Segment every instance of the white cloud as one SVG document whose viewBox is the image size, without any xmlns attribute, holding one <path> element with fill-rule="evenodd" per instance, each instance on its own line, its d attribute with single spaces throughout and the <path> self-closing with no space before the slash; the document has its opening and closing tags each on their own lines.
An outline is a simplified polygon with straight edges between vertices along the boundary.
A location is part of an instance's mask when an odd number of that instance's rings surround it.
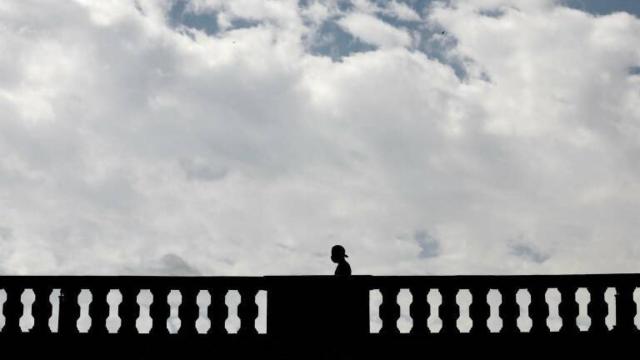
<svg viewBox="0 0 640 360">
<path fill-rule="evenodd" d="M 420 17 L 418 13 L 413 9 L 406 4 L 401 2 L 395 1 L 388 2 L 386 7 L 387 13 L 399 19 L 407 21 L 420 21 Z"/>
<path fill-rule="evenodd" d="M 411 36 L 405 31 L 389 24 L 369 14 L 357 13 L 352 13 L 339 20 L 338 24 L 354 36 L 367 43 L 384 48 L 391 47 L 405 47 L 411 45 Z"/>
<path fill-rule="evenodd" d="M 298 28 L 300 25 L 300 14 L 295 0 L 276 1 L 274 0 L 240 0 L 234 1 L 208 0 L 191 0 L 187 6 L 189 11 L 197 13 L 218 13 L 218 16 L 222 16 L 230 20 L 237 19 L 247 19 L 259 21 L 269 21 L 274 22 L 284 27 L 293 28 Z"/>
<path fill-rule="evenodd" d="M 636 239 L 640 169 L 640 81 L 628 71 L 639 63 L 640 20 L 624 13 L 598 18 L 543 1 L 526 1 L 507 8 L 504 2 L 462 2 L 429 10 L 425 25 L 443 27 L 452 45 L 442 57 L 460 59 L 468 76 L 460 80 L 451 67 L 410 48 L 409 33 L 373 16 L 377 11 L 347 14 L 338 24 L 378 50 L 352 54 L 337 61 L 307 52 L 308 35 L 337 12 L 330 2 L 299 9 L 297 2 L 194 2 L 202 15 L 224 12 L 230 18 L 252 19 L 256 26 L 223 29 L 212 35 L 168 23 L 169 2 L 69 2 L 50 4 L 25 0 L 0 4 L 0 53 L 13 55 L 0 58 L 0 271 L 11 273 L 146 273 L 257 274 L 332 273 L 327 252 L 335 242 L 346 245 L 355 273 L 490 273 L 625 271 L 635 270 L 640 251 Z M 482 11 L 503 6 L 499 17 Z"/>
</svg>

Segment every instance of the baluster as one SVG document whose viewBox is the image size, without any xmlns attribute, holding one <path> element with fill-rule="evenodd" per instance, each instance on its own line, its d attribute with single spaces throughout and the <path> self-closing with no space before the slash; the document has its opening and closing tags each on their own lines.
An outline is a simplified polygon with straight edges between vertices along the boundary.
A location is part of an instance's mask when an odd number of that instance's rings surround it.
<svg viewBox="0 0 640 360">
<path fill-rule="evenodd" d="M 545 287 L 533 286 L 528 289 L 531 298 L 531 302 L 529 306 L 529 316 L 532 322 L 532 326 L 530 330 L 531 334 L 545 334 L 549 333 L 549 328 L 547 322 L 550 313 L 548 304 L 546 300 L 546 296 L 547 288 Z"/>
<path fill-rule="evenodd" d="M 442 321 L 442 327 L 440 333 L 445 334 L 450 334 L 459 333 L 457 326 L 457 321 L 460 315 L 459 304 L 458 306 L 456 298 L 458 291 L 457 289 L 447 288 L 439 288 L 442 297 L 442 301 L 439 312 L 440 317 Z"/>
<path fill-rule="evenodd" d="M 139 315 L 139 307 L 137 301 L 139 290 L 131 287 L 123 287 L 119 289 L 122 296 L 122 301 L 118 308 L 118 314 L 121 320 L 121 325 L 118 334 L 128 336 L 137 334 L 136 321 Z"/>
<path fill-rule="evenodd" d="M 517 300 L 517 296 L 518 289 L 509 287 L 500 289 L 502 301 L 499 308 L 499 312 L 503 325 L 500 333 L 515 334 L 520 332 L 520 331 L 517 325 L 517 321 L 520 314 L 520 309 Z"/>
<path fill-rule="evenodd" d="M 604 286 L 593 286 L 588 288 L 590 295 L 590 301 L 588 305 L 588 313 L 591 320 L 589 331 L 595 333 L 600 334 L 608 332 L 608 329 L 606 323 L 606 318 L 608 314 L 608 303 L 606 302 L 605 295 L 607 288 Z"/>
<path fill-rule="evenodd" d="M 34 323 L 30 332 L 33 334 L 40 334 L 49 333 L 49 325 L 48 323 L 52 313 L 53 308 L 50 301 L 49 297 L 53 289 L 46 287 L 32 288 L 35 296 L 34 302 L 32 305 L 32 315 L 34 319 Z"/>
<path fill-rule="evenodd" d="M 581 332 L 577 324 L 577 318 L 579 314 L 579 304 L 576 300 L 576 296 L 577 286 L 566 286 L 566 285 L 559 288 L 561 295 L 561 302 L 559 305 L 559 312 L 562 319 L 562 325 L 560 332 L 564 334 L 575 334 Z"/>
<path fill-rule="evenodd" d="M 217 335 L 223 334 L 227 334 L 227 331 L 225 327 L 225 322 L 228 316 L 228 309 L 225 300 L 228 289 L 215 289 L 210 291 L 211 297 L 211 303 L 210 307 L 211 309 L 210 316 L 211 326 L 210 330 L 212 334 Z"/>
<path fill-rule="evenodd" d="M 80 315 L 80 307 L 78 301 L 78 297 L 80 292 L 80 288 L 68 288 L 68 287 L 60 290 L 58 333 L 66 335 L 78 333 L 77 322 Z"/>
<path fill-rule="evenodd" d="M 382 326 L 380 330 L 380 334 L 399 334 L 399 330 L 397 326 L 397 322 L 400 316 L 400 307 L 397 303 L 397 297 L 399 292 L 399 288 L 386 287 L 382 287 L 380 291 L 382 295 L 382 302 L 379 308 L 380 317 L 382 321 Z"/>
<path fill-rule="evenodd" d="M 153 300 L 150 306 L 149 315 L 151 317 L 152 325 L 150 332 L 153 335 L 164 335 L 168 334 L 167 321 L 170 315 L 171 307 L 168 302 L 168 297 L 171 291 L 169 288 L 156 288 L 150 290 L 153 296 Z"/>
<path fill-rule="evenodd" d="M 179 332 L 182 335 L 194 335 L 198 334 L 196 326 L 196 322 L 199 316 L 199 308 L 197 304 L 197 297 L 199 289 L 189 287 L 191 288 L 181 289 L 180 291 L 182 298 L 182 302 L 179 311 L 179 317 L 181 320 L 181 326 Z"/>
<path fill-rule="evenodd" d="M 21 297 L 24 289 L 11 287 L 5 287 L 4 289 L 6 293 L 6 299 L 3 308 L 3 312 L 5 319 L 5 323 L 1 333 L 0 334 L 14 334 L 22 332 L 19 323 L 24 311 L 24 307 L 21 301 Z"/>
<path fill-rule="evenodd" d="M 94 288 L 90 290 L 93 299 L 89 305 L 89 315 L 91 319 L 91 326 L 88 333 L 91 334 L 107 334 L 108 330 L 106 326 L 110 308 L 107 299 L 110 289 L 106 288 Z"/>
<path fill-rule="evenodd" d="M 409 288 L 412 296 L 412 302 L 410 306 L 410 313 L 413 323 L 410 333 L 414 335 L 423 335 L 429 333 L 427 322 L 428 318 L 430 315 L 430 307 L 427 301 L 427 295 L 428 289 L 421 286 Z"/>
<path fill-rule="evenodd" d="M 258 333 L 255 327 L 255 320 L 258 315 L 258 306 L 255 301 L 255 297 L 257 293 L 257 289 L 253 288 L 243 288 L 237 291 L 239 291 L 241 298 L 241 302 L 238 307 L 238 316 L 240 319 L 240 327 L 238 334 L 245 334 L 253 335 Z"/>
<path fill-rule="evenodd" d="M 636 304 L 633 298 L 633 293 L 635 290 L 635 286 L 626 285 L 616 287 L 616 324 L 614 330 L 618 333 L 629 333 L 637 331 L 634 321 L 637 311 Z"/>
<path fill-rule="evenodd" d="M 472 296 L 472 302 L 469 309 L 469 314 L 472 320 L 471 334 L 489 334 L 488 320 L 491 315 L 491 309 L 487 300 L 488 294 L 490 289 L 483 287 L 475 287 L 469 289 Z"/>
</svg>

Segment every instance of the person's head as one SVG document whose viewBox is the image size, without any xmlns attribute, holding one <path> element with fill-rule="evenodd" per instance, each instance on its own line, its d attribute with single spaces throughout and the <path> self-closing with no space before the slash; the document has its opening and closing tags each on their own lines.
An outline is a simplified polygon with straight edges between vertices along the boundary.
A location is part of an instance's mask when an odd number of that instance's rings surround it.
<svg viewBox="0 0 640 360">
<path fill-rule="evenodd" d="M 344 260 L 344 259 L 348 257 L 345 252 L 345 250 L 343 246 L 339 245 L 335 245 L 332 247 L 331 254 L 331 260 L 335 263 L 337 263 Z"/>
</svg>

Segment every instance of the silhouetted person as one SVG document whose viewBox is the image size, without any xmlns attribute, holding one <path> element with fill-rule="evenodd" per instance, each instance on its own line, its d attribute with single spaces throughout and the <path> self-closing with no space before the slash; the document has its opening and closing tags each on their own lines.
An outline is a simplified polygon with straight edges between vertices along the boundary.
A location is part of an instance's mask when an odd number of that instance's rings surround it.
<svg viewBox="0 0 640 360">
<path fill-rule="evenodd" d="M 351 276 L 351 269 L 349 263 L 344 259 L 348 257 L 346 254 L 344 247 L 340 245 L 336 245 L 332 247 L 331 254 L 331 259 L 333 262 L 338 264 L 335 271 L 335 276 Z"/>
</svg>

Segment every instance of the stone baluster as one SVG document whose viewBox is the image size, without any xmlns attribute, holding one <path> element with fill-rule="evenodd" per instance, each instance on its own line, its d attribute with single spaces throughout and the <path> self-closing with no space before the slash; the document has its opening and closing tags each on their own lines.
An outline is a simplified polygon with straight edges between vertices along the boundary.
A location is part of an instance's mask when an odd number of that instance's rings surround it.
<svg viewBox="0 0 640 360">
<path fill-rule="evenodd" d="M 420 286 L 410 287 L 410 292 L 412 296 L 412 302 L 410 306 L 410 313 L 413 323 L 410 333 L 414 335 L 423 335 L 429 332 L 427 321 L 430 314 L 430 307 L 427 298 L 428 288 Z"/>
<path fill-rule="evenodd" d="M 546 300 L 546 294 L 548 289 L 546 287 L 538 286 L 533 286 L 528 289 L 531 300 L 529 307 L 529 316 L 532 322 L 532 326 L 529 333 L 536 334 L 542 334 L 549 333 L 549 328 L 547 322 L 549 315 L 549 305 Z"/>
<path fill-rule="evenodd" d="M 485 287 L 474 287 L 469 290 L 472 296 L 472 303 L 470 304 L 469 313 L 473 323 L 471 330 L 471 334 L 488 334 L 489 330 L 487 322 L 491 314 L 491 309 L 487 300 L 488 294 L 490 289 Z"/>
<path fill-rule="evenodd" d="M 139 315 L 139 306 L 137 302 L 137 298 L 139 291 L 139 289 L 127 286 L 119 289 L 122 296 L 122 301 L 118 308 L 118 314 L 121 320 L 121 325 L 118 334 L 130 336 L 138 333 L 136 326 L 136 321 Z"/>
<path fill-rule="evenodd" d="M 559 290 L 561 294 L 561 302 L 559 306 L 559 312 L 562 319 L 562 327 L 559 331 L 564 334 L 575 334 L 581 331 L 577 325 L 577 318 L 579 314 L 579 305 L 576 299 L 577 286 L 570 285 L 560 286 Z"/>
<path fill-rule="evenodd" d="M 179 332 L 182 335 L 196 335 L 197 334 L 196 322 L 199 316 L 199 308 L 197 304 L 197 296 L 199 292 L 199 288 L 190 287 L 188 288 L 184 288 L 180 290 L 182 301 L 179 310 L 179 317 L 181 320 L 181 326 Z"/>
<path fill-rule="evenodd" d="M 626 334 L 638 331 L 637 330 L 634 321 L 637 311 L 636 304 L 633 298 L 633 294 L 636 288 L 634 285 L 624 284 L 616 287 L 616 324 L 614 330 L 617 333 L 622 333 Z"/>
<path fill-rule="evenodd" d="M 382 326 L 380 330 L 380 334 L 398 334 L 399 330 L 397 326 L 397 322 L 400 316 L 400 307 L 397 302 L 397 297 L 399 292 L 399 288 L 385 286 L 380 289 L 382 296 L 382 302 L 379 308 L 380 317 L 382 322 Z"/>
<path fill-rule="evenodd" d="M 442 298 L 442 302 L 440 306 L 439 313 L 442 323 L 441 334 L 452 334 L 459 333 L 457 326 L 457 321 L 460 315 L 459 304 L 458 306 L 456 296 L 457 298 L 458 289 L 444 287 L 439 289 Z"/>
<path fill-rule="evenodd" d="M 80 315 L 80 307 L 78 301 L 78 297 L 81 289 L 73 287 L 67 286 L 60 290 L 59 315 L 58 332 L 65 335 L 78 333 L 77 322 Z"/>
<path fill-rule="evenodd" d="M 167 321 L 170 316 L 171 307 L 168 302 L 168 297 L 171 291 L 169 288 L 158 288 L 150 289 L 153 297 L 153 301 L 150 306 L 149 316 L 151 317 L 152 325 L 150 332 L 153 335 L 164 335 L 168 334 Z"/>
<path fill-rule="evenodd" d="M 238 307 L 238 316 L 240 319 L 240 327 L 237 334 L 246 335 L 253 335 L 258 334 L 255 325 L 255 321 L 258 315 L 258 306 L 255 301 L 255 298 L 258 290 L 250 286 L 250 288 L 242 288 L 238 290 L 241 297 L 241 301 Z"/>
<path fill-rule="evenodd" d="M 502 300 L 499 312 L 503 323 L 501 333 L 510 334 L 515 334 L 521 332 L 516 324 L 520 314 L 520 310 L 516 295 L 519 289 L 512 287 L 506 287 L 499 289 Z"/>
<path fill-rule="evenodd" d="M 226 295 L 228 291 L 227 289 L 216 288 L 209 291 L 211 295 L 210 316 L 211 325 L 210 332 L 214 335 L 228 334 L 225 327 L 225 323 L 228 316 L 229 311 L 227 306 L 225 302 Z"/>
<path fill-rule="evenodd" d="M 34 302 L 32 305 L 32 315 L 34 319 L 34 323 L 30 333 L 39 335 L 49 333 L 49 320 L 51 316 L 53 308 L 49 297 L 53 289 L 45 286 L 43 287 L 35 287 L 33 290 L 35 297 Z"/>
<path fill-rule="evenodd" d="M 110 289 L 103 287 L 90 288 L 92 300 L 89 306 L 89 315 L 91 319 L 91 326 L 89 330 L 89 334 L 107 334 L 108 330 L 106 324 L 110 309 L 107 299 Z"/>
<path fill-rule="evenodd" d="M 24 290 L 22 288 L 12 287 L 4 287 L 6 294 L 6 299 L 2 309 L 3 309 L 3 314 L 5 318 L 5 324 L 0 335 L 13 334 L 19 333 L 22 331 L 19 325 L 19 321 L 23 314 L 23 305 L 21 301 L 21 297 Z"/>
<path fill-rule="evenodd" d="M 602 334 L 608 332 L 608 328 L 606 324 L 606 318 L 608 314 L 608 303 L 606 302 L 605 295 L 607 289 L 606 286 L 592 286 L 588 288 L 590 296 L 590 301 L 588 305 L 588 314 L 591 320 L 589 331 L 598 334 Z"/>
</svg>

